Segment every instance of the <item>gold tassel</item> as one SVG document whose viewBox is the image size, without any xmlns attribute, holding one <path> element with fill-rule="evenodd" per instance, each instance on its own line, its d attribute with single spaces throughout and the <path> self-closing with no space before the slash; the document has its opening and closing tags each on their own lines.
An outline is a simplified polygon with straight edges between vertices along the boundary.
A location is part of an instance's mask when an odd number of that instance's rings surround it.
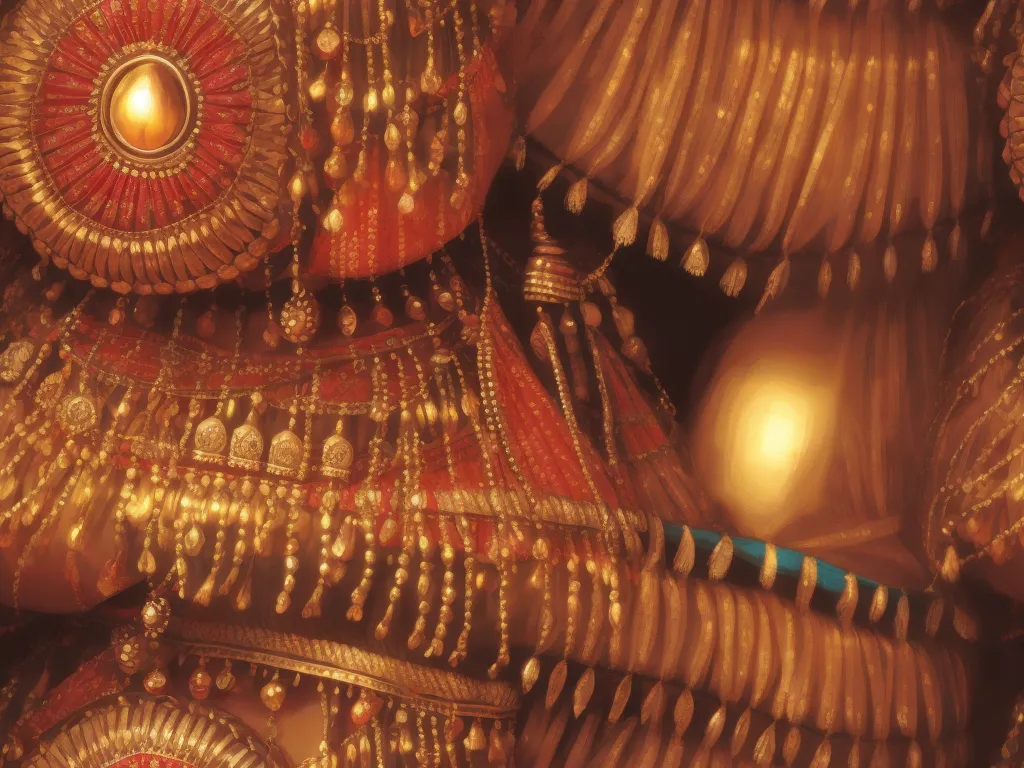
<svg viewBox="0 0 1024 768">
<path fill-rule="evenodd" d="M 943 579 L 949 583 L 956 583 L 960 575 L 960 561 L 953 546 L 949 545 L 946 549 L 940 571 Z"/>
<path fill-rule="evenodd" d="M 583 210 L 586 204 L 588 189 L 588 181 L 586 177 L 582 177 L 570 186 L 565 199 L 565 206 L 568 211 L 574 214 L 580 214 Z"/>
<path fill-rule="evenodd" d="M 760 583 L 765 590 L 771 590 L 777 575 L 777 552 L 775 546 L 770 543 L 766 543 L 764 559 L 760 571 Z"/>
<path fill-rule="evenodd" d="M 536 656 L 532 656 L 524 665 L 521 671 L 521 681 L 523 694 L 527 694 L 533 688 L 539 678 L 540 670 L 540 661 Z"/>
<path fill-rule="evenodd" d="M 832 752 L 830 739 L 826 736 L 816 750 L 812 759 L 810 768 L 826 768 L 830 765 Z"/>
<path fill-rule="evenodd" d="M 824 299 L 828 296 L 831 286 L 833 273 L 831 263 L 826 259 L 820 265 L 817 281 L 817 290 L 820 298 Z"/>
<path fill-rule="evenodd" d="M 519 135 L 513 143 L 511 150 L 511 154 L 515 169 L 521 172 L 525 166 L 527 150 L 527 146 L 525 136 Z"/>
<path fill-rule="evenodd" d="M 807 612 L 816 586 L 817 578 L 817 563 L 814 558 L 805 556 L 801 562 L 800 576 L 797 587 L 796 602 L 798 609 L 802 612 Z"/>
<path fill-rule="evenodd" d="M 774 300 L 783 292 L 788 282 L 790 273 L 790 261 L 786 257 L 776 266 L 770 274 L 765 286 L 763 294 L 755 310 L 755 314 L 759 313 L 769 300 Z"/>
<path fill-rule="evenodd" d="M 718 742 L 724 729 L 727 717 L 725 705 L 723 703 L 711 717 L 706 725 L 704 739 L 702 743 L 702 748 L 710 751 Z"/>
<path fill-rule="evenodd" d="M 776 747 L 776 724 L 773 722 L 761 735 L 756 742 L 753 755 L 756 766 L 769 766 L 774 758 Z"/>
<path fill-rule="evenodd" d="M 208 607 L 211 601 L 216 573 L 211 571 L 193 597 L 194 603 L 203 607 Z"/>
<path fill-rule="evenodd" d="M 936 269 L 938 262 L 938 249 L 932 233 L 930 231 L 922 247 L 921 260 L 921 268 L 923 273 L 928 274 L 932 273 Z"/>
<path fill-rule="evenodd" d="M 235 606 L 238 611 L 245 611 L 250 607 L 251 603 L 252 581 L 252 570 L 250 568 L 246 575 L 238 592 L 235 598 Z"/>
<path fill-rule="evenodd" d="M 673 718 L 675 733 L 680 736 L 684 734 L 688 728 L 694 713 L 694 703 L 692 695 L 689 689 L 684 689 L 678 698 L 673 711 Z"/>
<path fill-rule="evenodd" d="M 563 659 L 556 665 L 549 676 L 547 689 L 545 699 L 545 707 L 550 711 L 560 696 L 567 678 L 568 669 L 567 662 Z"/>
<path fill-rule="evenodd" d="M 686 272 L 694 276 L 699 277 L 703 276 L 706 272 L 710 263 L 710 256 L 707 244 L 702 237 L 698 237 L 691 245 L 686 252 L 682 261 L 681 265 Z"/>
<path fill-rule="evenodd" d="M 994 222 L 995 213 L 994 208 L 990 207 L 986 211 L 979 231 L 979 235 L 982 240 L 987 242 Z"/>
<path fill-rule="evenodd" d="M 795 725 L 791 725 L 784 740 L 782 749 L 783 757 L 786 766 L 791 766 L 795 761 L 800 749 L 801 741 L 801 735 L 799 727 Z"/>
<path fill-rule="evenodd" d="M 846 573 L 844 578 L 845 582 L 844 588 L 841 596 L 836 608 L 837 616 L 844 627 L 849 627 L 852 621 L 858 603 L 859 595 L 858 583 L 855 575 L 851 573 Z"/>
<path fill-rule="evenodd" d="M 747 277 L 747 264 L 743 258 L 739 257 L 731 263 L 722 277 L 719 283 L 720 288 L 724 294 L 732 298 L 737 297 L 744 287 Z"/>
<path fill-rule="evenodd" d="M 884 251 L 883 260 L 883 270 L 886 281 L 892 283 L 896 276 L 898 264 L 898 255 L 895 246 L 890 242 Z"/>
<path fill-rule="evenodd" d="M 681 539 L 673 561 L 673 569 L 683 577 L 687 577 L 691 572 L 695 564 L 695 543 L 691 532 L 688 526 L 683 526 Z"/>
<path fill-rule="evenodd" d="M 855 290 L 859 285 L 861 274 L 861 264 L 859 255 L 855 251 L 851 251 L 848 258 L 847 283 L 851 290 Z"/>
<path fill-rule="evenodd" d="M 869 617 L 872 623 L 879 621 L 886 611 L 888 603 L 888 589 L 883 585 L 879 585 L 876 589 L 873 596 L 869 614 Z"/>
<path fill-rule="evenodd" d="M 624 211 L 615 221 L 613 227 L 613 238 L 614 242 L 617 247 L 625 247 L 631 245 L 635 242 L 637 234 L 639 219 L 639 211 L 634 205 Z"/>
<path fill-rule="evenodd" d="M 953 261 L 958 261 L 963 260 L 966 256 L 966 244 L 962 236 L 961 224 L 958 220 L 950 234 L 948 240 L 948 249 L 950 257 Z"/>
<path fill-rule="evenodd" d="M 965 640 L 972 641 L 977 640 L 977 625 L 974 617 L 959 605 L 954 604 L 953 619 L 954 628 L 960 637 Z"/>
<path fill-rule="evenodd" d="M 655 569 L 661 565 L 664 559 L 664 530 L 662 520 L 652 515 L 648 515 L 648 523 L 649 543 L 647 557 L 643 566 L 645 570 Z"/>
<path fill-rule="evenodd" d="M 627 674 L 620 682 L 616 689 L 610 711 L 608 717 L 608 723 L 615 724 L 619 720 L 629 700 L 631 694 L 632 680 L 632 674 Z"/>
<path fill-rule="evenodd" d="M 646 696 L 641 706 L 640 720 L 641 724 L 645 724 L 651 720 L 658 720 L 662 716 L 664 709 L 664 688 L 663 683 L 659 680 L 650 690 Z"/>
<path fill-rule="evenodd" d="M 932 601 L 927 611 L 925 624 L 926 632 L 930 637 L 934 637 L 938 632 L 944 615 L 945 601 L 941 596 L 937 596 Z"/>
<path fill-rule="evenodd" d="M 909 602 L 906 595 L 902 594 L 898 600 L 894 622 L 894 628 L 897 639 L 901 642 L 906 641 L 910 617 Z"/>
<path fill-rule="evenodd" d="M 559 163 L 548 170 L 541 178 L 537 185 L 537 188 L 540 192 L 546 190 L 554 181 L 559 175 L 564 168 L 563 164 Z"/>
<path fill-rule="evenodd" d="M 730 743 L 730 751 L 733 758 L 737 758 L 743 749 L 747 741 L 749 733 L 751 717 L 751 711 L 748 706 L 741 715 L 737 721 L 733 731 Z"/>
<path fill-rule="evenodd" d="M 860 738 L 855 736 L 851 745 L 847 762 L 847 768 L 860 768 L 861 756 Z"/>
<path fill-rule="evenodd" d="M 716 545 L 709 559 L 708 568 L 710 579 L 716 581 L 723 579 L 726 575 L 731 564 L 734 550 L 734 546 L 730 537 L 726 533 Z"/>
<path fill-rule="evenodd" d="M 666 261 L 669 255 L 669 234 L 666 226 L 660 218 L 656 218 L 652 224 L 649 234 L 647 246 L 647 254 L 658 261 Z"/>
<path fill-rule="evenodd" d="M 595 674 L 593 668 L 587 668 L 583 673 L 576 685 L 573 694 L 573 709 L 575 717 L 579 718 L 586 708 L 593 694 L 595 686 Z"/>
<path fill-rule="evenodd" d="M 911 741 L 908 750 L 906 764 L 907 768 L 921 768 L 923 764 L 923 757 L 921 749 L 919 745 L 916 741 Z"/>
<path fill-rule="evenodd" d="M 303 608 L 302 613 L 303 618 L 319 618 L 322 614 L 322 607 L 321 605 L 324 591 L 323 584 L 317 584 Z"/>
</svg>

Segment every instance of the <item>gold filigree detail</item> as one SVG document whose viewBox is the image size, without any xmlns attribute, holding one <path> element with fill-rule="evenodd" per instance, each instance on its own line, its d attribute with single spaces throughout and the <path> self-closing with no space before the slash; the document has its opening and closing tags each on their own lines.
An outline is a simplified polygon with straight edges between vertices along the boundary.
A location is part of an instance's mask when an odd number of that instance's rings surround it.
<svg viewBox="0 0 1024 768">
<path fill-rule="evenodd" d="M 311 675 L 413 701 L 424 710 L 438 714 L 493 718 L 514 717 L 520 702 L 513 686 L 500 682 L 480 681 L 457 674 L 410 663 L 339 643 L 248 626 L 172 620 L 167 636 L 170 640 L 184 643 L 194 655 L 243 661 L 271 666 L 281 670 Z"/>
<path fill-rule="evenodd" d="M 143 696 L 126 696 L 109 706 L 86 710 L 83 717 L 61 731 L 24 760 L 27 768 L 62 768 L 73 765 L 111 766 L 128 757 L 149 755 L 168 757 L 189 765 L 201 765 L 206 768 L 279 768 L 279 764 L 270 755 L 268 749 L 256 733 L 194 703 L 183 705 L 172 699 L 154 699 Z"/>
</svg>

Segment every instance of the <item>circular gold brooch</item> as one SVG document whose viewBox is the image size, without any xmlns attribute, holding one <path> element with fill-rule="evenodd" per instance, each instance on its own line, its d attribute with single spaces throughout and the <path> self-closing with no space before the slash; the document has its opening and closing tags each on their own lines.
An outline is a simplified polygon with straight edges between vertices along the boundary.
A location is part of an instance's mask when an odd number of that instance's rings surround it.
<svg viewBox="0 0 1024 768">
<path fill-rule="evenodd" d="M 167 293 L 209 288 L 255 267 L 267 251 L 268 240 L 278 232 L 279 170 L 287 161 L 284 65 L 277 52 L 278 21 L 268 0 L 185 0 L 173 3 L 128 3 L 121 0 L 56 4 L 41 0 L 26 0 L 11 15 L 0 34 L 0 80 L 8 84 L 0 93 L 0 193 L 5 209 L 44 257 L 81 279 L 122 292 Z"/>
<path fill-rule="evenodd" d="M 173 768 L 279 768 L 268 749 L 256 733 L 194 703 L 184 704 L 171 699 L 135 695 L 121 697 L 114 703 L 86 710 L 74 721 L 64 726 L 54 737 L 25 759 L 26 768 L 54 768 L 68 766 L 94 766 L 98 768 L 126 768 L 140 765 Z"/>
</svg>

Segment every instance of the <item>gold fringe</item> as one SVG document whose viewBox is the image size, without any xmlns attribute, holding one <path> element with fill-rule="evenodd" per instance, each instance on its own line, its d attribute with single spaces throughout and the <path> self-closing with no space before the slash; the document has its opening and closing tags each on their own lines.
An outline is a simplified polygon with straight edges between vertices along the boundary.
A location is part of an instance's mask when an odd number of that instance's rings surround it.
<svg viewBox="0 0 1024 768">
<path fill-rule="evenodd" d="M 681 539 L 673 561 L 673 569 L 685 578 L 691 573 L 695 563 L 695 543 L 691 532 L 688 526 L 683 526 Z"/>
<path fill-rule="evenodd" d="M 751 709 L 747 707 L 736 722 L 730 742 L 730 751 L 733 758 L 737 758 L 745 745 L 749 735 L 751 716 Z"/>
<path fill-rule="evenodd" d="M 951 260 L 956 261 L 962 261 L 966 256 L 966 241 L 963 239 L 961 226 L 959 220 L 957 220 L 954 227 L 949 236 L 947 246 Z"/>
<path fill-rule="evenodd" d="M 817 581 L 817 563 L 814 558 L 805 556 L 801 564 L 800 575 L 799 581 L 797 586 L 796 601 L 796 605 L 801 612 L 806 612 L 809 608 Z"/>
<path fill-rule="evenodd" d="M 851 290 L 855 290 L 859 284 L 861 276 L 861 263 L 859 255 L 855 251 L 851 251 L 848 258 L 847 283 Z"/>
<path fill-rule="evenodd" d="M 815 752 L 809 768 L 826 768 L 830 765 L 832 752 L 830 739 L 826 736 Z"/>
<path fill-rule="evenodd" d="M 743 258 L 739 257 L 731 263 L 722 277 L 719 284 L 722 291 L 731 298 L 737 297 L 742 290 L 746 282 L 747 276 L 747 264 Z"/>
<path fill-rule="evenodd" d="M 573 709 L 575 717 L 579 718 L 586 708 L 593 694 L 595 686 L 595 673 L 593 669 L 588 667 L 582 674 L 575 687 L 573 694 Z"/>
<path fill-rule="evenodd" d="M 645 562 L 643 568 L 648 570 L 656 568 L 661 565 L 664 560 L 664 555 L 665 541 L 663 524 L 661 520 L 655 516 L 649 514 L 648 519 L 649 545 L 648 548 L 648 554 Z"/>
<path fill-rule="evenodd" d="M 549 677 L 545 700 L 545 707 L 550 711 L 560 696 L 565 684 L 567 678 L 568 670 L 567 662 L 563 659 L 556 664 Z"/>
<path fill-rule="evenodd" d="M 954 604 L 953 620 L 954 628 L 960 637 L 966 640 L 973 641 L 977 639 L 977 623 L 973 616 L 959 605 Z"/>
<path fill-rule="evenodd" d="M 566 209 L 572 213 L 579 214 L 583 211 L 586 203 L 588 190 L 588 181 L 586 177 L 583 177 L 571 185 L 566 195 L 565 202 Z"/>
<path fill-rule="evenodd" d="M 859 589 L 857 579 L 855 575 L 851 573 L 846 573 L 844 577 L 845 582 L 843 591 L 836 608 L 837 616 L 844 627 L 849 627 L 852 621 L 859 599 Z"/>
<path fill-rule="evenodd" d="M 833 274 L 831 263 L 826 259 L 820 264 L 817 280 L 817 289 L 819 296 L 823 299 L 827 297 L 830 291 Z"/>
<path fill-rule="evenodd" d="M 687 250 L 681 263 L 681 265 L 686 272 L 694 276 L 699 277 L 703 276 L 706 272 L 710 263 L 710 253 L 706 242 L 702 237 L 698 237 Z"/>
<path fill-rule="evenodd" d="M 929 232 L 922 249 L 921 258 L 921 268 L 923 273 L 928 274 L 932 273 L 936 268 L 938 264 L 938 250 L 937 245 L 931 232 Z"/>
<path fill-rule="evenodd" d="M 527 146 L 525 136 L 519 135 L 513 143 L 511 150 L 511 155 L 516 171 L 522 171 L 526 164 Z"/>
<path fill-rule="evenodd" d="M 897 639 L 902 642 L 906 641 L 910 617 L 909 601 L 906 595 L 902 594 L 898 600 L 894 622 L 894 628 Z"/>
<path fill-rule="evenodd" d="M 734 550 L 734 545 L 730 537 L 726 533 L 716 545 L 709 559 L 708 568 L 710 579 L 716 581 L 723 579 L 727 573 L 732 561 Z"/>
<path fill-rule="evenodd" d="M 521 678 L 522 690 L 524 694 L 528 693 L 534 686 L 539 678 L 540 670 L 540 660 L 534 655 L 524 664 L 521 673 Z"/>
<path fill-rule="evenodd" d="M 759 737 L 755 745 L 753 755 L 755 764 L 762 767 L 771 765 L 776 751 L 776 723 L 772 722 Z"/>
<path fill-rule="evenodd" d="M 649 721 L 656 721 L 661 718 L 664 710 L 664 684 L 659 680 L 650 690 L 646 696 L 641 706 L 640 720 L 641 724 L 645 724 Z"/>
<path fill-rule="evenodd" d="M 656 218 L 651 227 L 649 234 L 647 246 L 647 253 L 653 258 L 660 261 L 666 261 L 669 255 L 669 234 L 666 226 L 660 218 Z"/>
<path fill-rule="evenodd" d="M 888 592 L 887 587 L 883 585 L 879 585 L 875 590 L 870 607 L 869 616 L 871 622 L 878 622 L 882 617 L 886 611 L 888 604 Z"/>
<path fill-rule="evenodd" d="M 764 559 L 760 572 L 760 583 L 765 590 L 770 590 L 774 584 L 777 574 L 777 553 L 775 545 L 770 543 L 766 543 Z"/>
<path fill-rule="evenodd" d="M 769 300 L 774 300 L 783 292 L 788 282 L 790 273 L 790 261 L 786 257 L 776 266 L 770 274 L 765 286 L 763 294 L 755 310 L 755 314 L 760 312 Z"/>
<path fill-rule="evenodd" d="M 894 280 L 897 272 L 898 262 L 898 255 L 895 246 L 890 242 L 884 251 L 883 260 L 883 270 L 886 281 L 890 283 Z"/>
<path fill-rule="evenodd" d="M 608 717 L 608 722 L 612 724 L 618 722 L 630 698 L 632 687 L 632 674 L 627 674 L 620 682 L 616 689 Z"/>
<path fill-rule="evenodd" d="M 932 601 L 927 611 L 926 615 L 925 626 L 926 632 L 930 637 L 934 637 L 938 632 L 944 615 L 945 605 L 945 601 L 941 596 L 937 596 Z"/>
<path fill-rule="evenodd" d="M 692 720 L 694 712 L 694 703 L 691 691 L 688 689 L 684 689 L 677 700 L 673 710 L 673 718 L 675 734 L 682 736 L 687 730 Z"/>
<path fill-rule="evenodd" d="M 632 206 L 624 211 L 615 221 L 613 227 L 613 239 L 617 247 L 625 247 L 631 245 L 635 242 L 637 234 L 639 219 L 639 212 L 637 207 Z"/>
<path fill-rule="evenodd" d="M 949 583 L 955 583 L 959 580 L 960 572 L 960 561 L 953 546 L 949 545 L 945 551 L 940 571 L 942 578 Z"/>
<path fill-rule="evenodd" d="M 795 725 L 791 725 L 784 740 L 782 750 L 784 763 L 790 767 L 795 761 L 800 749 L 801 741 L 801 735 L 799 726 Z"/>
<path fill-rule="evenodd" d="M 564 168 L 564 164 L 559 163 L 551 168 L 542 176 L 537 185 L 537 189 L 542 192 L 548 188 L 560 174 Z"/>
<path fill-rule="evenodd" d="M 702 747 L 708 750 L 712 749 L 716 745 L 720 738 L 725 726 L 727 718 L 726 708 L 723 703 L 710 718 L 705 728 L 705 733 Z"/>
</svg>

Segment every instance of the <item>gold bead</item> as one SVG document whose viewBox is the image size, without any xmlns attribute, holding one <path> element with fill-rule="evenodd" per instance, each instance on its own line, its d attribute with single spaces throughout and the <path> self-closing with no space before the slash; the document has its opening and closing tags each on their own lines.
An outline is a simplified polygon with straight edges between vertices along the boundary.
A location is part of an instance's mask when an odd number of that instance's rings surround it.
<svg viewBox="0 0 1024 768">
<path fill-rule="evenodd" d="M 284 702 L 286 694 L 285 688 L 276 680 L 272 680 L 262 687 L 260 694 L 260 698 L 263 703 L 271 712 L 275 712 L 279 711 Z"/>
</svg>

